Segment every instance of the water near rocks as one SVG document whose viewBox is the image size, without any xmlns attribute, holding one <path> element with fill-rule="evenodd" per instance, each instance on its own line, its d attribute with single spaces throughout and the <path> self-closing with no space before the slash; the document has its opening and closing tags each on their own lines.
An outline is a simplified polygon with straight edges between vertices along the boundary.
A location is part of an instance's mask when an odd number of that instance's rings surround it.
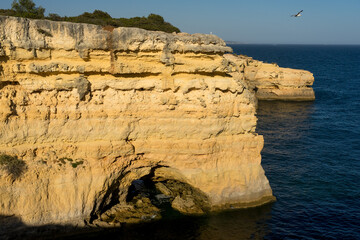
<svg viewBox="0 0 360 240">
<path fill-rule="evenodd" d="M 360 115 L 360 46 L 251 46 L 233 46 L 236 52 L 244 53 L 262 60 L 276 62 L 281 66 L 306 69 L 314 73 L 315 79 L 314 88 L 316 96 L 316 102 L 309 103 L 260 102 L 258 112 L 258 132 L 264 136 L 265 146 L 262 155 L 263 159 L 262 163 L 275 195 L 278 200 L 273 206 L 270 214 L 271 218 L 266 222 L 269 232 L 265 237 L 271 239 L 293 238 L 308 239 L 355 239 L 360 237 L 360 191 L 359 187 L 360 179 L 360 127 L 359 123 Z"/>
</svg>

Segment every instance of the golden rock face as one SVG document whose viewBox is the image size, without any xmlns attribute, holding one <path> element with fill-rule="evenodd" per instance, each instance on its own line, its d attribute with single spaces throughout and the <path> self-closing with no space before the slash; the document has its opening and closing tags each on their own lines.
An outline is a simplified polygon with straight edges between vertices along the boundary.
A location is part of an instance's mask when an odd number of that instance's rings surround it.
<svg viewBox="0 0 360 240">
<path fill-rule="evenodd" d="M 269 183 L 260 164 L 264 138 L 256 133 L 256 100 L 252 85 L 267 87 L 269 73 L 273 74 L 274 70 L 264 63 L 259 68 L 243 62 L 242 58 L 234 58 L 224 54 L 232 50 L 215 35 L 189 34 L 169 34 L 132 28 L 119 28 L 108 31 L 100 26 L 5 17 L 0 17 L 0 153 L 19 157 L 27 165 L 20 177 L 13 179 L 4 169 L 0 168 L 0 215 L 17 215 L 27 224 L 72 223 L 99 221 L 106 212 L 122 218 L 130 212 L 135 214 L 139 206 L 146 205 L 148 209 L 158 209 L 149 205 L 149 200 L 139 199 L 133 207 L 127 199 L 133 181 L 151 176 L 153 183 L 180 182 L 170 195 L 174 206 L 184 213 L 201 212 L 206 204 L 206 209 L 214 210 L 231 207 L 259 205 L 274 199 Z M 290 70 L 279 75 L 279 79 L 289 79 L 296 75 L 297 83 L 308 85 L 311 79 Z M 167 191 L 157 189 L 165 195 Z"/>
<path fill-rule="evenodd" d="M 258 100 L 273 100 L 296 101 L 311 101 L 315 100 L 315 94 L 311 86 L 313 85 L 314 77 L 310 71 L 286 68 L 282 68 L 275 64 L 265 63 L 261 61 L 255 60 L 250 57 L 240 56 L 234 56 L 227 53 L 224 57 L 234 66 L 238 69 L 242 78 L 246 82 L 249 89 L 254 92 Z"/>
</svg>

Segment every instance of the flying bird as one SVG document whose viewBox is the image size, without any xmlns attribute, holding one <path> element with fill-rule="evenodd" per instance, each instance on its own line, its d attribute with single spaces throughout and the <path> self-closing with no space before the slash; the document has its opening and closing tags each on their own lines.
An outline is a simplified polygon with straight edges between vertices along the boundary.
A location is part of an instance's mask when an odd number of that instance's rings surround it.
<svg viewBox="0 0 360 240">
<path fill-rule="evenodd" d="M 296 14 L 295 15 L 291 15 L 291 17 L 300 17 L 302 12 L 304 11 L 302 10 L 300 11 Z"/>
</svg>

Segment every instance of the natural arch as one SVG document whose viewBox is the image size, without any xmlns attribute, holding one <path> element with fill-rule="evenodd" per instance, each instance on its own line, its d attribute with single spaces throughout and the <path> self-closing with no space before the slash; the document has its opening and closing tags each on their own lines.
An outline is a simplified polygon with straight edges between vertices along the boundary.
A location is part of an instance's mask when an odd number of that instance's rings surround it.
<svg viewBox="0 0 360 240">
<path fill-rule="evenodd" d="M 115 224 L 124 222 L 131 223 L 135 223 L 143 221 L 151 221 L 175 215 L 187 214 L 202 214 L 206 212 L 210 209 L 209 205 L 209 201 L 206 195 L 198 189 L 185 182 L 183 178 L 177 179 L 176 171 L 164 166 L 158 166 L 150 169 L 150 172 L 138 178 L 132 180 L 125 191 L 119 189 L 121 185 L 121 179 L 117 179 L 114 183 L 111 189 L 111 193 L 106 194 L 107 199 L 102 200 L 108 204 L 102 204 L 97 211 L 98 215 L 93 215 L 91 221 L 99 222 L 105 222 Z M 120 195 L 126 193 L 126 197 Z M 164 176 L 164 170 L 166 173 Z M 174 174 L 172 177 L 172 171 Z"/>
</svg>

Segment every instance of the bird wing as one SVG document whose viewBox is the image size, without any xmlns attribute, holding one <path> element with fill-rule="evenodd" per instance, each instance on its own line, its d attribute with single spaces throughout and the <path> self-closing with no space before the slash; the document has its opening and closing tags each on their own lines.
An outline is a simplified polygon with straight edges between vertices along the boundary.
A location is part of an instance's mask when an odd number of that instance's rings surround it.
<svg viewBox="0 0 360 240">
<path fill-rule="evenodd" d="M 299 15 L 300 14 L 304 11 L 302 10 L 297 13 L 298 14 L 291 15 L 291 17 L 298 17 Z"/>
</svg>

